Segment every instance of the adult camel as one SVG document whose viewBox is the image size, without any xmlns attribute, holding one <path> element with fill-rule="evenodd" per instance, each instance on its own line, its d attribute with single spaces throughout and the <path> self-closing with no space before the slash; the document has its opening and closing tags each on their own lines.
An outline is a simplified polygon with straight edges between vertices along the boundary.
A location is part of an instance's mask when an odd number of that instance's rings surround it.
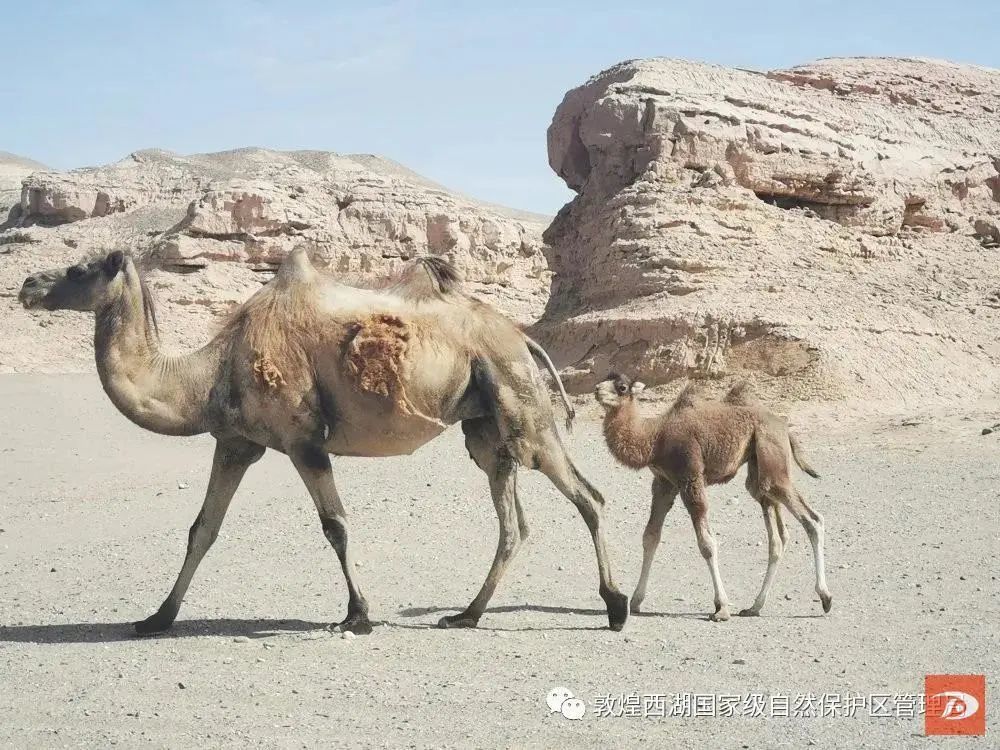
<svg viewBox="0 0 1000 750">
<path fill-rule="evenodd" d="M 469 455 L 487 475 L 499 521 L 499 540 L 493 564 L 478 594 L 463 612 L 441 618 L 440 627 L 475 627 L 510 561 L 528 532 L 516 490 L 516 471 L 519 464 L 540 470 L 576 505 L 592 535 L 610 628 L 621 631 L 628 615 L 628 599 L 612 581 L 602 522 L 603 498 L 575 467 L 558 434 L 547 389 L 531 354 L 544 353 L 503 314 L 463 293 L 453 267 L 433 257 L 412 265 L 398 284 L 380 291 L 348 287 L 315 270 L 302 249 L 290 254 L 273 279 L 242 305 L 207 346 L 178 357 L 160 352 L 153 301 L 131 256 L 118 250 L 94 261 L 28 276 L 18 296 L 25 308 L 64 309 L 95 312 L 95 355 L 102 386 L 118 410 L 141 427 L 165 435 L 213 434 L 217 442 L 204 504 L 190 531 L 185 560 L 171 592 L 156 613 L 134 626 L 141 636 L 169 630 L 199 563 L 216 538 L 228 506 L 246 470 L 269 448 L 288 454 L 315 503 L 325 535 L 338 555 L 348 588 L 347 616 L 338 627 L 362 635 L 372 630 L 353 559 L 344 508 L 334 482 L 329 455 L 381 457 L 408 454 L 460 421 Z"/>
</svg>

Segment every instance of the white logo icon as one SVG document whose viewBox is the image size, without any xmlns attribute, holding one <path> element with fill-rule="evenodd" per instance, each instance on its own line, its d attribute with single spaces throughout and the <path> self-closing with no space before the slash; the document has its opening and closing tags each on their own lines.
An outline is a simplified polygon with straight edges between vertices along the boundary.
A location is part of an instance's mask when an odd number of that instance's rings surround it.
<svg viewBox="0 0 1000 750">
<path fill-rule="evenodd" d="M 586 714 L 586 703 L 581 699 L 574 697 L 571 691 L 563 687 L 555 687 L 549 691 L 546 697 L 546 703 L 551 713 L 560 713 L 566 718 L 572 720 L 579 720 Z"/>
<path fill-rule="evenodd" d="M 955 721 L 966 719 L 976 714 L 979 709 L 979 703 L 976 697 L 966 693 L 958 691 L 946 691 L 933 695 L 932 699 L 946 698 L 947 700 L 941 715 L 942 719 Z"/>
</svg>

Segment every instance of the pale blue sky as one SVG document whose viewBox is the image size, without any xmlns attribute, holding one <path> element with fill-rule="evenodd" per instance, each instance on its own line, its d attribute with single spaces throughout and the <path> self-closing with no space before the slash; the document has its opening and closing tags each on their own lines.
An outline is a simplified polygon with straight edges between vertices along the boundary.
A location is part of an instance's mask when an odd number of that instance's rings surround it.
<svg viewBox="0 0 1000 750">
<path fill-rule="evenodd" d="M 140 148 L 161 147 L 185 154 L 251 145 L 285 149 L 305 148 L 382 154 L 450 187 L 482 199 L 542 212 L 554 213 L 571 195 L 546 164 L 545 130 L 565 91 L 615 62 L 634 57 L 671 56 L 760 69 L 787 66 L 826 56 L 865 55 L 930 56 L 1000 68 L 1000 4 L 995 0 L 911 1 L 715 2 L 470 2 L 262 2 L 258 0 L 35 2 L 0 0 L 3 72 L 0 78 L 0 148 L 62 168 L 110 162 Z"/>
</svg>

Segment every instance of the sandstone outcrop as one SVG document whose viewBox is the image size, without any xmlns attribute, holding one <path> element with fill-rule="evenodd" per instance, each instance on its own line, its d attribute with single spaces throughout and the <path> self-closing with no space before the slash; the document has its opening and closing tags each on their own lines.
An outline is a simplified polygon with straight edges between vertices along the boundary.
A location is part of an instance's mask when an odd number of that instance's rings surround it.
<svg viewBox="0 0 1000 750">
<path fill-rule="evenodd" d="M 533 329 L 564 369 L 567 386 L 579 393 L 613 370 L 624 369 L 655 385 L 684 377 L 751 377 L 784 396 L 910 400 L 964 398 L 995 392 L 1000 382 L 1000 271 L 1000 128 L 1000 71 L 935 61 L 875 58 L 826 60 L 786 70 L 761 73 L 667 59 L 633 61 L 617 65 L 566 94 L 548 130 L 549 164 L 578 196 L 561 210 L 545 235 L 553 285 L 546 312 Z"/>
</svg>

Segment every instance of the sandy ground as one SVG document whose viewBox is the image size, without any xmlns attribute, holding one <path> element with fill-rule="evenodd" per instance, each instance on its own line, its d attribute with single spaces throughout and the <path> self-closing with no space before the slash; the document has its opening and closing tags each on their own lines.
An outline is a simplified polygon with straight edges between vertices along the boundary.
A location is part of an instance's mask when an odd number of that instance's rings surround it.
<svg viewBox="0 0 1000 750">
<path fill-rule="evenodd" d="M 821 481 L 801 476 L 801 486 L 827 521 L 832 614 L 820 617 L 806 536 L 796 526 L 764 618 L 710 623 L 710 582 L 682 507 L 671 511 L 643 615 L 632 618 L 621 635 L 606 631 L 589 537 L 571 505 L 535 473 L 523 472 L 520 487 L 533 532 L 477 631 L 442 631 L 432 627 L 441 613 L 465 606 L 482 582 L 495 548 L 496 524 L 484 479 L 465 454 L 458 429 L 410 457 L 380 461 L 338 459 L 335 463 L 376 628 L 370 637 L 346 639 L 323 628 L 344 614 L 346 595 L 335 556 L 323 537 L 310 502 L 286 459 L 271 453 L 251 470 L 169 636 L 136 641 L 128 624 L 153 612 L 173 582 L 208 474 L 210 438 L 166 438 L 143 432 L 115 412 L 93 376 L 6 376 L 0 383 L 0 747 L 562 747 L 931 747 L 918 718 L 837 717 L 825 718 L 600 717 L 597 696 L 679 694 L 916 694 L 926 672 L 986 673 L 988 684 L 988 738 L 960 740 L 961 747 L 989 747 L 1000 731 L 997 555 L 1000 520 L 1000 437 L 978 433 L 998 415 L 872 419 L 859 430 L 837 425 L 800 429 Z M 637 576 L 648 492 L 648 476 L 615 466 L 600 441 L 596 423 L 584 423 L 570 440 L 579 465 L 608 496 L 607 522 L 616 578 L 629 593 Z M 766 548 L 759 511 L 737 481 L 712 492 L 723 576 L 736 610 L 752 602 L 765 568 Z M 554 686 L 565 686 L 586 701 L 589 711 L 579 722 L 549 713 L 543 697 Z"/>
</svg>

